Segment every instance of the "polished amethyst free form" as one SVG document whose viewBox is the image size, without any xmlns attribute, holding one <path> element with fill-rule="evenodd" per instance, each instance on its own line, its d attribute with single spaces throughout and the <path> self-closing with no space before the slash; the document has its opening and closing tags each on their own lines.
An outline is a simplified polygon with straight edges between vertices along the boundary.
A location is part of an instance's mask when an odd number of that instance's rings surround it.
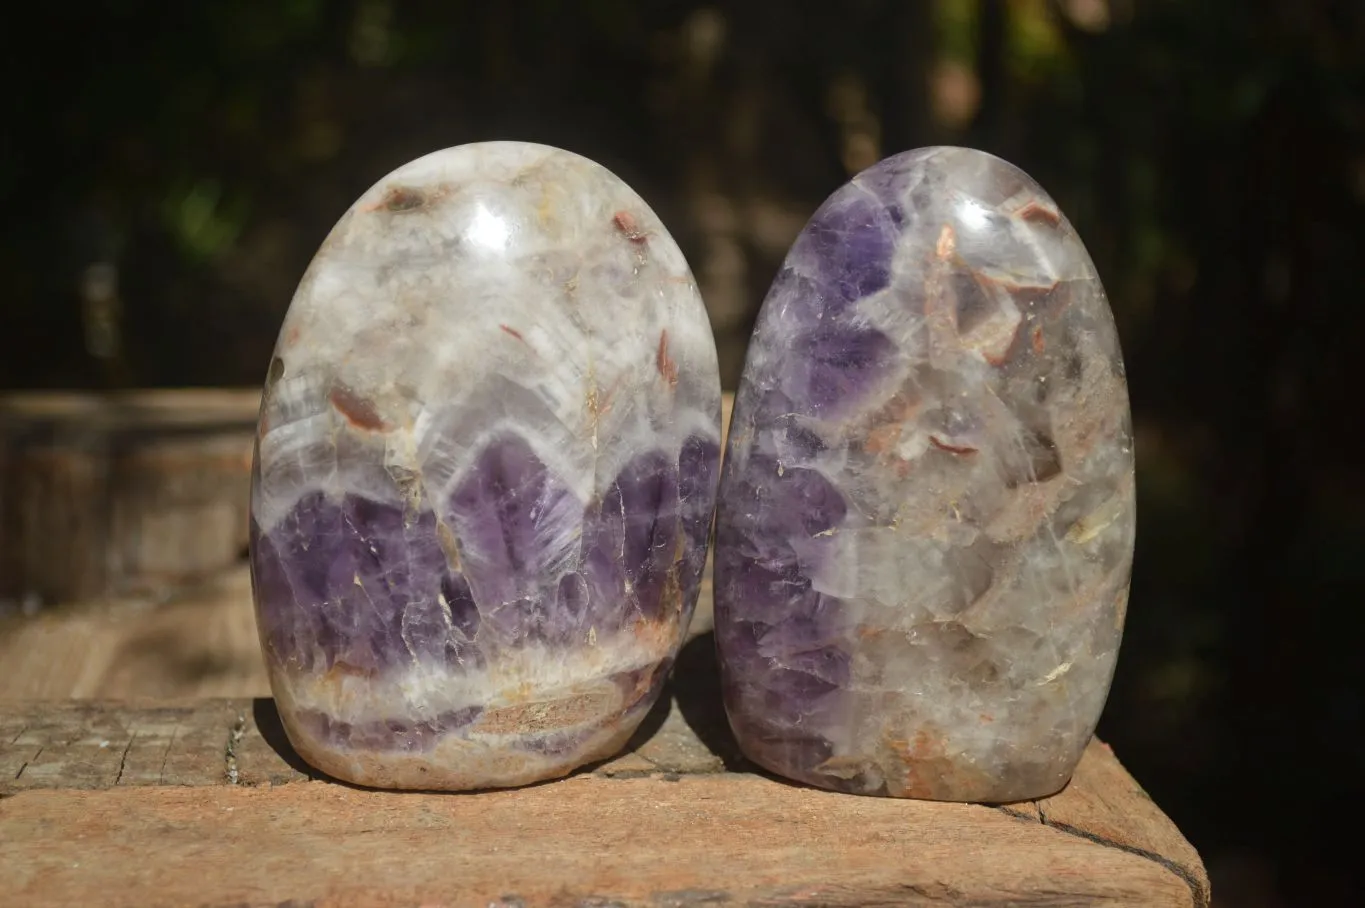
<svg viewBox="0 0 1365 908">
<path fill-rule="evenodd" d="M 654 702 L 692 616 L 707 548 L 719 458 L 720 391 L 715 348 L 704 309 L 684 257 L 649 207 L 617 177 L 587 159 L 551 147 L 489 142 L 440 151 L 399 168 L 364 194 L 333 229 L 307 271 L 287 313 L 265 388 L 253 482 L 251 558 L 259 629 L 274 693 L 290 741 L 309 763 L 340 779 L 378 787 L 452 789 L 512 786 L 558 776 L 618 751 Z"/>
<path fill-rule="evenodd" d="M 739 391 L 722 476 L 716 543 L 716 628 L 727 713 L 744 752 L 763 767 L 814 785 L 851 792 L 962 801 L 1008 801 L 1049 795 L 1065 785 L 1091 736 L 1106 698 L 1120 643 L 1134 540 L 1134 472 L 1128 400 L 1115 324 L 1093 265 L 1076 232 L 1041 188 L 1017 168 L 986 153 L 960 148 L 927 148 L 891 157 L 863 172 L 827 199 L 795 242 L 762 307 Z"/>
</svg>

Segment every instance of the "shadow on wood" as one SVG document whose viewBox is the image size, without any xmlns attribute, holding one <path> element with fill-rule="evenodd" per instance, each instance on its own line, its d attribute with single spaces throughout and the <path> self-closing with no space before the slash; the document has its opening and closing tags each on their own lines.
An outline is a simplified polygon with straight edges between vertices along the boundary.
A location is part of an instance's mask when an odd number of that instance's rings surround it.
<svg viewBox="0 0 1365 908">
<path fill-rule="evenodd" d="M 676 696 L 677 706 L 688 726 L 709 751 L 719 757 L 726 769 L 733 771 L 760 771 L 744 758 L 724 712 L 718 660 L 715 645 L 714 632 L 708 632 L 692 639 L 681 649 L 674 672 L 675 678 L 686 678 L 688 683 L 677 685 Z"/>
<path fill-rule="evenodd" d="M 1055 797 L 1006 808 L 845 796 L 728 769 L 691 725 L 679 703 L 721 749 L 714 692 L 697 696 L 675 686 L 633 749 L 566 779 L 521 789 L 450 795 L 372 791 L 320 781 L 292 753 L 270 700 L 208 700 L 185 703 L 26 702 L 0 706 L 0 900 L 4 904 L 277 904 L 290 900 L 344 905 L 486 904 L 513 893 L 525 904 L 705 904 L 720 899 L 776 905 L 961 904 L 1048 904 L 1208 905 L 1208 880 L 1196 852 L 1099 741 L 1091 744 L 1071 785 Z M 703 636 L 688 645 L 701 661 L 710 643 Z M 240 867 L 269 867 L 270 873 L 242 875 Z"/>
</svg>

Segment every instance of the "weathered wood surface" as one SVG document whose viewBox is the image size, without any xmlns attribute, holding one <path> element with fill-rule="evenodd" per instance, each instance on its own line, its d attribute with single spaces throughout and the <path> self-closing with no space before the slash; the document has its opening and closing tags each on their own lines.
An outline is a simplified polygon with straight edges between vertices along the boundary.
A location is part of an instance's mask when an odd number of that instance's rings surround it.
<svg viewBox="0 0 1365 908">
<path fill-rule="evenodd" d="M 219 570 L 238 558 L 246 543 L 247 486 L 260 392 L 206 389 L 127 392 L 107 395 L 40 392 L 0 395 L 0 599 L 16 602 L 67 602 L 87 597 L 168 587 Z"/>
<path fill-rule="evenodd" d="M 673 691 L 651 715 L 626 754 L 568 779 L 519 790 L 458 795 L 374 792 L 316 778 L 289 750 L 270 699 L 212 700 L 189 703 L 28 702 L 0 708 L 0 904 L 33 905 L 647 905 L 1208 905 L 1208 881 L 1197 854 L 1100 742 L 1092 743 L 1072 784 L 1052 799 L 998 807 L 863 798 L 811 790 L 746 770 L 719 715 L 709 634 L 685 647 Z"/>
<path fill-rule="evenodd" d="M 0 619 L 0 700 L 89 698 L 124 699 L 146 697 L 164 699 L 269 696 L 269 684 L 261 657 L 252 606 L 248 568 L 242 563 L 203 583 L 164 597 L 123 597 L 44 610 L 35 616 Z"/>
</svg>

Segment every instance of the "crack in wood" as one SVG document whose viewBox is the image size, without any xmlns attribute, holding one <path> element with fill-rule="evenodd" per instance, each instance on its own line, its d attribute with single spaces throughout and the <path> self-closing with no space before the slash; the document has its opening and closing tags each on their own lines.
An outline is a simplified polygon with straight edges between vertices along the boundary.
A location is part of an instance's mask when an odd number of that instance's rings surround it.
<svg viewBox="0 0 1365 908">
<path fill-rule="evenodd" d="M 158 784 L 164 784 L 166 764 L 177 737 L 181 729 L 181 725 L 177 722 L 173 729 L 163 755 L 158 776 Z"/>
<path fill-rule="evenodd" d="M 14 746 L 27 732 L 31 726 L 25 724 L 16 736 L 9 742 L 10 746 Z"/>
<path fill-rule="evenodd" d="M 239 770 L 237 765 L 236 748 L 245 735 L 246 723 L 246 717 L 245 712 L 239 712 L 233 725 L 229 730 L 228 738 L 224 753 L 224 777 L 229 785 L 239 785 Z"/>
<path fill-rule="evenodd" d="M 611 780 L 629 780 L 652 777 L 658 772 L 657 767 L 653 769 L 634 769 L 606 770 L 594 772 L 593 775 L 598 775 L 603 778 Z"/>
<path fill-rule="evenodd" d="M 40 757 L 44 750 L 44 747 L 39 747 L 38 751 L 28 760 L 23 763 L 14 777 L 16 782 L 23 774 L 29 765 Z"/>
<path fill-rule="evenodd" d="M 731 894 L 725 891 L 717 889 L 713 890 L 696 889 L 692 890 L 682 890 L 654 893 L 652 901 L 660 908 L 686 908 L 697 905 L 710 905 L 727 903 L 733 900 Z"/>
<path fill-rule="evenodd" d="M 126 768 L 128 754 L 137 737 L 137 733 L 133 732 L 130 736 L 128 743 L 125 746 L 121 755 L 118 772 L 113 786 L 117 786 L 120 784 Z"/>
<path fill-rule="evenodd" d="M 1005 814 L 1014 818 L 1031 822 L 1035 822 L 1036 818 L 1026 812 L 1004 805 L 997 805 L 996 809 Z"/>
<path fill-rule="evenodd" d="M 1030 822 L 1036 821 L 1047 827 L 1069 835 L 1075 836 L 1103 847 L 1108 847 L 1152 861 L 1179 877 L 1190 889 L 1196 908 L 1206 908 L 1210 904 L 1211 894 L 1192 872 L 1179 863 L 1150 850 L 1127 844 L 1048 818 L 1043 800 L 1028 801 L 1037 811 L 1037 818 L 1024 811 L 1005 805 L 996 805 L 996 809 L 1009 816 Z"/>
<path fill-rule="evenodd" d="M 1106 847 L 1147 859 L 1164 868 L 1178 877 L 1189 887 L 1194 905 L 1198 908 L 1209 908 L 1211 897 L 1210 889 L 1180 863 L 1150 850 L 1127 844 L 1063 823 L 1044 819 L 1042 823 L 1052 829 Z M 1038 805 L 1042 817 L 1041 804 Z"/>
</svg>

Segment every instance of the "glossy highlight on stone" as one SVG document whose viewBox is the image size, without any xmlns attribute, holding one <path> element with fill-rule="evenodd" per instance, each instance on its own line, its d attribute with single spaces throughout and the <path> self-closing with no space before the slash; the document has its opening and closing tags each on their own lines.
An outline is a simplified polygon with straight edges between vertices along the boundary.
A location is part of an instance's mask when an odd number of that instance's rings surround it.
<svg viewBox="0 0 1365 908">
<path fill-rule="evenodd" d="M 1115 326 L 1103 288 L 1079 236 L 1044 191 L 1016 167 L 981 151 L 937 146 L 894 155 L 858 175 L 825 202 L 798 237 L 763 303 L 737 397 L 722 475 L 716 535 L 716 630 L 727 712 L 745 754 L 771 771 L 818 786 L 858 793 L 959 801 L 1006 801 L 1045 796 L 1065 786 L 1096 726 L 1115 667 L 1126 606 L 1135 530 L 1134 464 L 1126 383 Z"/>
<path fill-rule="evenodd" d="M 337 778 L 377 787 L 455 789 L 515 786 L 558 776 L 619 751 L 657 697 L 695 608 L 712 519 L 719 460 L 720 387 L 715 345 L 700 297 L 681 251 L 643 200 L 608 170 L 576 154 L 540 145 L 497 141 L 442 150 L 402 166 L 367 191 L 337 223 L 304 275 L 284 321 L 264 392 L 252 489 L 251 560 L 259 629 L 274 692 L 289 739 L 306 761 Z"/>
</svg>

